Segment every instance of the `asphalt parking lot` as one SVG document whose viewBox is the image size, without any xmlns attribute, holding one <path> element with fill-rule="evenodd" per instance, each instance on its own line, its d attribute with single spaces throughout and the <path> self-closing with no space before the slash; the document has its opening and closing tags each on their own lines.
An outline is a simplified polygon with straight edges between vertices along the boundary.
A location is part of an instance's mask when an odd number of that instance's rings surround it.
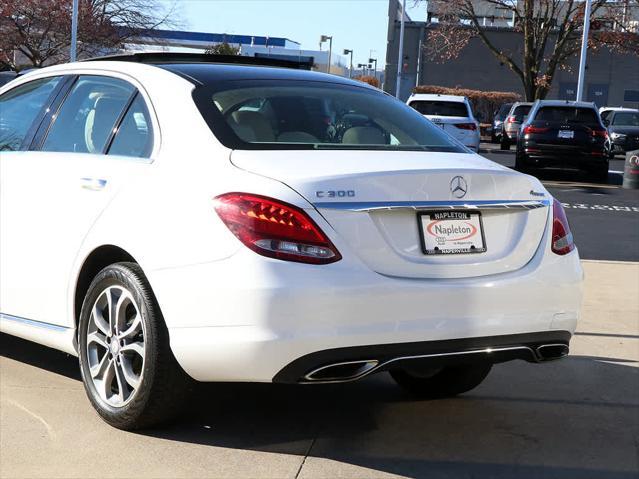
<svg viewBox="0 0 639 479">
<path fill-rule="evenodd" d="M 537 170 L 531 173 L 539 178 L 552 195 L 559 199 L 564 205 L 581 258 L 586 259 L 628 261 L 639 261 L 639 190 L 630 190 L 621 188 L 624 160 L 620 155 L 610 162 L 608 179 L 606 183 L 594 182 L 583 172 L 552 169 Z M 484 156 L 505 166 L 514 167 L 515 159 L 514 148 L 508 152 L 499 150 L 499 146 L 484 143 L 481 148 Z"/>
<path fill-rule="evenodd" d="M 639 192 L 619 189 L 618 174 L 611 172 L 608 184 L 594 185 L 578 175 L 544 171 L 541 181 L 565 204 L 584 263 L 586 277 L 584 311 L 567 359 L 537 366 L 519 361 L 496 366 L 481 387 L 455 399 L 419 401 L 399 390 L 385 373 L 352 384 L 320 386 L 288 386 L 261 384 L 199 385 L 178 422 L 165 428 L 135 433 L 120 432 L 102 423 L 90 406 L 81 385 L 76 358 L 0 333 L 0 478 L 134 477 L 139 478 L 223 477 L 314 478 L 424 477 L 428 478 L 635 479 L 639 476 L 639 266 L 639 226 Z M 489 157 L 507 165 L 514 162 L 513 154 L 487 153 Z"/>
</svg>

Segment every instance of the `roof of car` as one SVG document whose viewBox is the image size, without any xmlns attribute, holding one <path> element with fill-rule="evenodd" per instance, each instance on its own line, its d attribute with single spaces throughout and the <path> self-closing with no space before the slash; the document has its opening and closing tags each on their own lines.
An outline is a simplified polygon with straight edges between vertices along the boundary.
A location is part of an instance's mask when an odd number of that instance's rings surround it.
<svg viewBox="0 0 639 479">
<path fill-rule="evenodd" d="M 575 101 L 563 100 L 538 100 L 537 102 L 541 108 L 541 106 L 547 106 L 566 107 L 564 106 L 583 108 L 597 108 L 593 102 L 585 102 L 581 101 L 579 102 Z"/>
<path fill-rule="evenodd" d="M 467 99 L 465 96 L 451 95 L 440 94 L 420 93 L 414 93 L 410 96 L 409 100 L 434 100 L 456 102 L 463 102 Z"/>
<path fill-rule="evenodd" d="M 639 109 L 623 107 L 614 107 L 604 106 L 606 107 L 602 107 L 598 110 L 601 112 L 606 111 L 639 111 Z"/>
</svg>

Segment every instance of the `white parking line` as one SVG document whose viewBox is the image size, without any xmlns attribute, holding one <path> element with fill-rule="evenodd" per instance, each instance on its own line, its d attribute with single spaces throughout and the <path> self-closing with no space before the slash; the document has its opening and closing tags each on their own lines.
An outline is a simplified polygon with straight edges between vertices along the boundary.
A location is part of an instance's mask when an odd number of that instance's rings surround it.
<svg viewBox="0 0 639 479">
<path fill-rule="evenodd" d="M 579 203 L 561 203 L 565 207 L 563 208 L 578 209 L 596 210 L 603 211 L 626 212 L 639 212 L 639 207 L 633 206 L 627 206 L 605 205 L 594 205 Z"/>
</svg>

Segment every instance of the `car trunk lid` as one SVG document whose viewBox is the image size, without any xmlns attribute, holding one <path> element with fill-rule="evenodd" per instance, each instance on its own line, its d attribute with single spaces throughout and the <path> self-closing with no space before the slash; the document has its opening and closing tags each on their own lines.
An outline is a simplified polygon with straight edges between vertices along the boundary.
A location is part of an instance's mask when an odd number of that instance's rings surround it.
<svg viewBox="0 0 639 479">
<path fill-rule="evenodd" d="M 312 204 L 334 229 L 338 237 L 371 269 L 383 275 L 408 278 L 462 278 L 502 273 L 519 269 L 530 261 L 538 248 L 547 222 L 549 196 L 535 178 L 520 174 L 476 155 L 457 153 L 432 153 L 412 152 L 279 150 L 275 151 L 233 151 L 231 160 L 237 167 L 281 181 L 295 190 Z M 419 213 L 443 211 L 480 212 L 486 251 L 472 254 L 427 255 L 424 251 Z M 461 178 L 463 191 L 453 191 L 457 185 L 454 178 Z"/>
</svg>

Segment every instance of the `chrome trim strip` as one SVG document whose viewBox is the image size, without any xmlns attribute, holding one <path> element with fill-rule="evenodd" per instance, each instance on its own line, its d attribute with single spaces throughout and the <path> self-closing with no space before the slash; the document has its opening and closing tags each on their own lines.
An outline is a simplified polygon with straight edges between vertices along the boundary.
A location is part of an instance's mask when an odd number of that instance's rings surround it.
<svg viewBox="0 0 639 479">
<path fill-rule="evenodd" d="M 550 200 L 545 199 L 543 200 L 485 200 L 463 201 L 413 201 L 365 202 L 322 202 L 314 203 L 314 206 L 319 209 L 328 209 L 354 211 L 363 212 L 367 211 L 405 209 L 411 210 L 456 209 L 482 210 L 489 209 L 534 209 L 551 206 Z"/>
<path fill-rule="evenodd" d="M 61 332 L 66 332 L 72 329 L 65 327 L 44 322 L 37 321 L 11 315 L 0 313 L 0 320 L 6 320 L 16 322 L 30 326 L 45 329 Z"/>
<path fill-rule="evenodd" d="M 460 356 L 479 353 L 490 354 L 494 352 L 512 351 L 519 350 L 527 350 L 536 362 L 540 361 L 534 350 L 528 346 L 512 346 L 508 347 L 487 348 L 475 350 L 432 354 L 411 356 L 397 357 L 384 362 L 378 363 L 377 366 L 370 368 L 363 373 L 353 377 L 342 379 L 318 380 L 308 380 L 307 377 L 318 370 L 317 369 L 306 375 L 299 383 L 302 384 L 318 384 L 339 383 L 350 382 L 358 380 L 371 374 L 383 367 L 389 364 L 400 361 L 453 356 Z M 350 361 L 352 362 L 330 364 L 318 369 L 324 369 L 336 365 L 355 363 L 364 361 Z"/>
</svg>

